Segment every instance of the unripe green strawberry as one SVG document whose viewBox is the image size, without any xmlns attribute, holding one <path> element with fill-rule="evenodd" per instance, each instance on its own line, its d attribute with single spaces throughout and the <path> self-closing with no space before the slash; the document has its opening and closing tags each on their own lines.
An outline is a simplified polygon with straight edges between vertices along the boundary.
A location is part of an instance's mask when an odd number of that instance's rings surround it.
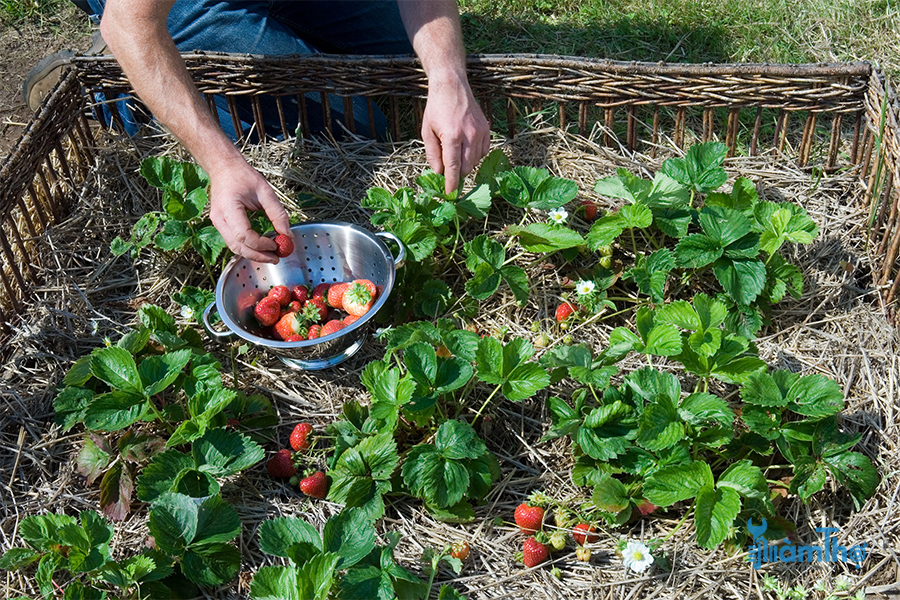
<svg viewBox="0 0 900 600">
<path fill-rule="evenodd" d="M 532 333 L 538 333 L 540 330 L 540 322 L 536 320 L 534 321 L 533 321 L 530 327 L 530 329 Z"/>
<path fill-rule="evenodd" d="M 589 548 L 582 546 L 578 546 L 575 552 L 577 560 L 585 562 L 590 562 L 592 552 Z"/>
<path fill-rule="evenodd" d="M 611 256 L 613 253 L 613 249 L 612 245 L 606 245 L 598 248 L 598 253 L 602 256 Z"/>
<path fill-rule="evenodd" d="M 612 260 L 611 256 L 603 256 L 599 259 L 598 263 L 599 261 L 600 266 L 606 269 L 610 269 L 612 265 Z"/>
<path fill-rule="evenodd" d="M 571 521 L 572 516 L 570 511 L 563 507 L 557 507 L 554 512 L 554 521 L 555 525 L 559 528 L 564 529 L 568 527 Z"/>
<path fill-rule="evenodd" d="M 565 547 L 566 543 L 566 535 L 565 531 L 561 530 L 556 530 L 551 534 L 549 539 L 550 545 L 557 551 L 561 550 Z"/>
</svg>

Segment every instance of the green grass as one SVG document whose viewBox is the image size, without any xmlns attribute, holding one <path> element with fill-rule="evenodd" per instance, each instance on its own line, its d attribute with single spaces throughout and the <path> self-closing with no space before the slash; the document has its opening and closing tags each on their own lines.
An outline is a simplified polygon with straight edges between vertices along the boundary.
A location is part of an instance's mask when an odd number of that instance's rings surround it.
<svg viewBox="0 0 900 600">
<path fill-rule="evenodd" d="M 40 23 L 46 20 L 54 20 L 60 11 L 71 7 L 71 3 L 66 0 L 0 0 L 0 24 L 19 24 L 25 22 Z"/>
<path fill-rule="evenodd" d="M 588 56 L 621 60 L 688 62 L 806 62 L 868 60 L 879 63 L 892 74 L 900 73 L 900 14 L 896 0 L 645 0 L 459 0 L 467 51 L 478 53 L 528 52 Z"/>
</svg>

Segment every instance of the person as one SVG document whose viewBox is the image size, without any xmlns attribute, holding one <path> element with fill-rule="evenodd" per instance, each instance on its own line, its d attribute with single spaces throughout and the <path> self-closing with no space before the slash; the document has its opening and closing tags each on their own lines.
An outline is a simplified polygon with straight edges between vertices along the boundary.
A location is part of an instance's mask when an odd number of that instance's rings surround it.
<svg viewBox="0 0 900 600">
<path fill-rule="evenodd" d="M 454 0 L 310 0 L 298 2 L 223 2 L 184 0 L 105 0 L 86 0 L 100 16 L 100 33 L 138 95 L 155 117 L 173 133 L 210 177 L 210 218 L 231 251 L 256 262 L 277 263 L 275 241 L 251 230 L 247 211 L 264 210 L 277 232 L 291 236 L 289 217 L 266 179 L 248 164 L 222 127 L 225 121 L 214 116 L 192 81 L 179 52 L 198 50 L 280 55 L 322 51 L 361 54 L 387 54 L 416 52 L 427 78 L 428 88 L 421 132 L 429 167 L 445 176 L 447 194 L 456 189 L 461 176 L 471 171 L 489 151 L 489 125 L 468 83 L 458 9 Z"/>
</svg>

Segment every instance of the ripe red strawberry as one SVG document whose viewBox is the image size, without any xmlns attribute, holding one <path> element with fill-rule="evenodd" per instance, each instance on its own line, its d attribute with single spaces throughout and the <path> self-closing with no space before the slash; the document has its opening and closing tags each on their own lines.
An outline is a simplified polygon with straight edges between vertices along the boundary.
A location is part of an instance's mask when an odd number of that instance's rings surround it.
<svg viewBox="0 0 900 600">
<path fill-rule="evenodd" d="M 304 309 L 304 314 L 310 321 L 321 321 L 327 318 L 328 312 L 328 308 L 321 297 L 312 297 L 305 302 Z"/>
<path fill-rule="evenodd" d="M 280 306 L 287 306 L 291 300 L 291 294 L 288 287 L 281 285 L 271 287 L 268 293 L 268 297 L 273 297 L 279 302 Z"/>
<path fill-rule="evenodd" d="M 555 317 L 558 322 L 563 322 L 567 320 L 577 310 L 574 304 L 570 302 L 562 302 L 557 308 L 555 313 Z"/>
<path fill-rule="evenodd" d="M 342 303 L 344 294 L 350 286 L 350 283 L 343 282 L 339 283 L 335 283 L 328 288 L 327 295 L 327 304 L 337 309 L 342 310 L 343 308 Z"/>
<path fill-rule="evenodd" d="M 321 327 L 320 325 L 311 325 L 309 328 L 308 335 L 307 339 L 311 340 L 320 337 L 320 333 Z"/>
<path fill-rule="evenodd" d="M 597 205 L 593 201 L 585 199 L 581 201 L 581 205 L 584 209 L 584 217 L 586 221 L 592 221 L 596 218 L 597 210 Z"/>
<path fill-rule="evenodd" d="M 278 478 L 288 478 L 296 474 L 296 469 L 293 463 L 292 455 L 290 450 L 285 448 L 278 451 L 267 463 L 267 470 L 270 476 Z"/>
<path fill-rule="evenodd" d="M 328 291 L 331 285 L 327 283 L 321 283 L 315 287 L 312 293 L 312 298 L 319 298 L 324 300 L 327 296 Z"/>
<path fill-rule="evenodd" d="M 460 541 L 452 544 L 450 554 L 454 558 L 456 558 L 463 561 L 469 556 L 470 550 L 468 543 L 464 541 Z"/>
<path fill-rule="evenodd" d="M 334 319 L 329 321 L 322 326 L 318 336 L 323 337 L 329 335 L 338 331 L 344 328 L 344 324 L 339 320 Z"/>
<path fill-rule="evenodd" d="M 299 301 L 293 300 L 287 305 L 286 310 L 292 312 L 298 313 L 302 310 L 303 304 Z"/>
<path fill-rule="evenodd" d="M 368 289 L 366 285 L 357 280 L 353 282 L 344 294 L 343 299 L 343 309 L 351 315 L 360 316 L 364 315 L 372 306 L 374 302 L 374 294 Z"/>
<path fill-rule="evenodd" d="M 574 527 L 572 532 L 575 542 L 579 545 L 584 545 L 586 542 L 591 543 L 595 542 L 599 540 L 599 536 L 595 532 L 596 530 L 591 524 L 581 522 Z"/>
<path fill-rule="evenodd" d="M 530 568 L 536 566 L 548 558 L 548 550 L 547 546 L 539 542 L 533 537 L 528 537 L 523 544 L 523 561 L 526 567 Z"/>
<path fill-rule="evenodd" d="M 291 337 L 297 335 L 306 335 L 308 330 L 304 325 L 304 319 L 297 313 L 289 312 L 280 318 L 275 327 L 276 332 L 282 340 L 287 340 Z"/>
<path fill-rule="evenodd" d="M 290 446 L 296 451 L 302 451 L 308 449 L 310 445 L 309 435 L 313 429 L 312 425 L 308 423 L 302 422 L 295 426 L 289 438 Z"/>
<path fill-rule="evenodd" d="M 342 319 L 342 323 L 343 323 L 345 327 L 350 325 L 356 322 L 360 317 L 353 315 L 348 315 Z"/>
<path fill-rule="evenodd" d="M 274 325 L 279 319 L 281 315 L 281 306 L 276 298 L 268 296 L 259 301 L 254 308 L 254 314 L 261 325 L 266 326 Z"/>
<path fill-rule="evenodd" d="M 277 245 L 276 254 L 280 257 L 286 257 L 290 255 L 294 252 L 294 244 L 292 239 L 286 235 L 282 234 L 278 234 L 275 238 L 275 242 Z"/>
<path fill-rule="evenodd" d="M 307 338 L 302 335 L 298 334 L 291 336 L 284 341 L 290 342 L 305 341 Z"/>
<path fill-rule="evenodd" d="M 291 292 L 292 298 L 302 304 L 306 302 L 309 297 L 309 291 L 307 287 L 302 285 L 298 285 L 293 288 Z"/>
<path fill-rule="evenodd" d="M 301 491 L 308 496 L 321 499 L 326 497 L 328 488 L 328 484 L 326 476 L 322 471 L 318 471 L 310 476 L 303 479 L 298 483 Z"/>
<path fill-rule="evenodd" d="M 527 503 L 522 503 L 515 509 L 514 518 L 521 531 L 525 533 L 534 533 L 542 528 L 544 513 L 544 509 L 538 506 L 531 506 Z"/>
</svg>

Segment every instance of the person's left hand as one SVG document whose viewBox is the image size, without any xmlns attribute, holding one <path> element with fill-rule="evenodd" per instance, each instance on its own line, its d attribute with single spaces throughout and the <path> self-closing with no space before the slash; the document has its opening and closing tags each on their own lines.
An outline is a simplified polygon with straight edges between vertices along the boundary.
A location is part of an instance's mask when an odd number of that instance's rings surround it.
<svg viewBox="0 0 900 600">
<path fill-rule="evenodd" d="M 434 171 L 445 175 L 445 193 L 449 194 L 458 187 L 460 178 L 473 170 L 478 163 L 490 150 L 490 134 L 489 125 L 464 76 L 429 79 L 428 97 L 423 117 L 422 134 L 427 160 Z"/>
</svg>

